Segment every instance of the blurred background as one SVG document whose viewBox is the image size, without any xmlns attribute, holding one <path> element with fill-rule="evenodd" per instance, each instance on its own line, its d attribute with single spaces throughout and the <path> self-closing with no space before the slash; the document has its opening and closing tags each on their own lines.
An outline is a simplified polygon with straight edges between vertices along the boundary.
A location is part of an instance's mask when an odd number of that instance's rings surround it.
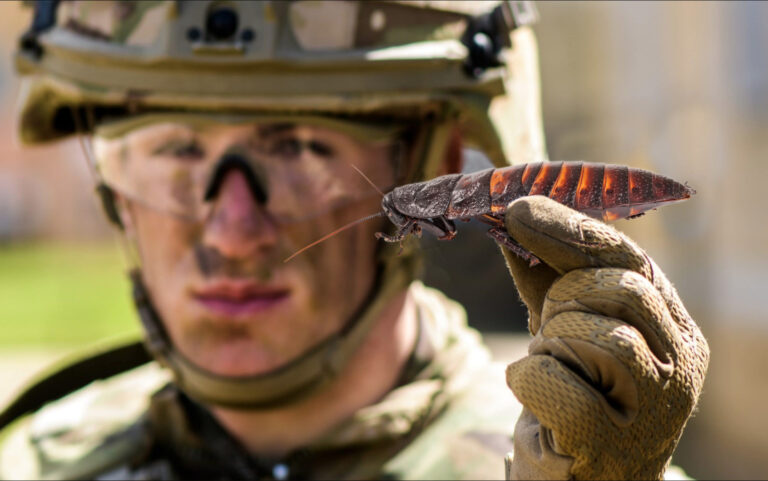
<svg viewBox="0 0 768 481">
<path fill-rule="evenodd" d="M 768 215 L 762 195 L 768 176 L 768 2 L 549 2 L 537 4 L 541 18 L 535 29 L 539 39 L 544 121 L 549 158 L 625 164 L 652 170 L 687 182 L 699 191 L 693 200 L 629 221 L 620 221 L 616 226 L 638 241 L 667 273 L 710 342 L 712 360 L 699 411 L 689 424 L 673 461 L 696 478 L 768 478 L 768 307 Z M 54 360 L 108 336 L 139 333 L 130 302 L 119 245 L 101 214 L 79 146 L 74 142 L 21 150 L 15 136 L 14 111 L 18 85 L 10 60 L 16 40 L 29 23 L 29 14 L 17 2 L 0 2 L 0 129 L 0 387 L 0 405 L 36 372 Z M 517 355 L 526 338 L 524 313 L 495 246 L 485 238 L 482 228 L 469 223 L 452 243 L 424 243 L 428 258 L 426 281 L 465 303 L 473 325 L 486 332 L 499 357 Z"/>
</svg>

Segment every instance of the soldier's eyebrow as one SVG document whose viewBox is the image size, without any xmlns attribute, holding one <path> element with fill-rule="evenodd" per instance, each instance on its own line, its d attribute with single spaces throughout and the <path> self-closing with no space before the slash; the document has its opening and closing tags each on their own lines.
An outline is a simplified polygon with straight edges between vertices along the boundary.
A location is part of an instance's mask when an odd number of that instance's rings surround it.
<svg viewBox="0 0 768 481">
<path fill-rule="evenodd" d="M 258 136 L 263 139 L 263 138 L 282 133 L 289 132 L 295 129 L 296 127 L 295 123 L 283 122 L 285 123 L 280 123 L 260 125 L 256 126 L 256 131 Z"/>
<path fill-rule="evenodd" d="M 173 138 L 163 142 L 151 151 L 151 156 L 166 155 L 200 156 L 203 150 L 199 142 L 194 136 L 190 138 Z"/>
</svg>

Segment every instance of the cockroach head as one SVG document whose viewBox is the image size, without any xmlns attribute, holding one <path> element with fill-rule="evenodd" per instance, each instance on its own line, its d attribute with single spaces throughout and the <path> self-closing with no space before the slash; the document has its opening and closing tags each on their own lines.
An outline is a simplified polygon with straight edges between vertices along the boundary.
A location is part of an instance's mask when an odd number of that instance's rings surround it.
<svg viewBox="0 0 768 481">
<path fill-rule="evenodd" d="M 393 224 L 398 227 L 401 227 L 408 223 L 407 217 L 403 215 L 399 212 L 395 206 L 393 201 L 390 195 L 386 195 L 382 200 L 382 211 Z"/>
</svg>

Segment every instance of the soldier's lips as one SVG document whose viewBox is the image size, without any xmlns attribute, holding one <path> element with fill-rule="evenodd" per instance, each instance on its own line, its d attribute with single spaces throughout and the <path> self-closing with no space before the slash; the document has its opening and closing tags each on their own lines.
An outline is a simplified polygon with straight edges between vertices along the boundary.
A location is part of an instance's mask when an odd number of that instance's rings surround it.
<svg viewBox="0 0 768 481">
<path fill-rule="evenodd" d="M 290 291 L 286 288 L 270 286 L 266 286 L 248 281 L 230 280 L 220 280 L 193 291 L 193 296 L 202 306 L 213 314 L 229 318 L 239 318 L 265 312 L 286 301 L 290 295 Z"/>
</svg>

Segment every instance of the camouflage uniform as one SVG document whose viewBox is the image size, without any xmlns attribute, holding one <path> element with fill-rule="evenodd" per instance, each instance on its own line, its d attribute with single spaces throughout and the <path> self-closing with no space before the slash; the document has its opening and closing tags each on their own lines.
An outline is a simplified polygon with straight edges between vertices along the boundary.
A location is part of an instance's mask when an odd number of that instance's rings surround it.
<svg viewBox="0 0 768 481">
<path fill-rule="evenodd" d="M 53 403 L 10 426 L 0 453 L 0 478 L 116 479 L 239 478 L 247 479 L 276 477 L 286 472 L 292 478 L 329 479 L 389 478 L 404 479 L 503 479 L 505 454 L 511 450 L 511 435 L 521 408 L 504 383 L 504 365 L 492 363 L 477 333 L 467 327 L 463 308 L 440 293 L 417 282 L 409 287 L 416 304 L 420 328 L 419 341 L 398 385 L 376 404 L 363 408 L 328 434 L 281 460 L 254 459 L 214 421 L 213 417 L 169 383 L 168 373 L 152 363 L 89 386 Z"/>
</svg>

